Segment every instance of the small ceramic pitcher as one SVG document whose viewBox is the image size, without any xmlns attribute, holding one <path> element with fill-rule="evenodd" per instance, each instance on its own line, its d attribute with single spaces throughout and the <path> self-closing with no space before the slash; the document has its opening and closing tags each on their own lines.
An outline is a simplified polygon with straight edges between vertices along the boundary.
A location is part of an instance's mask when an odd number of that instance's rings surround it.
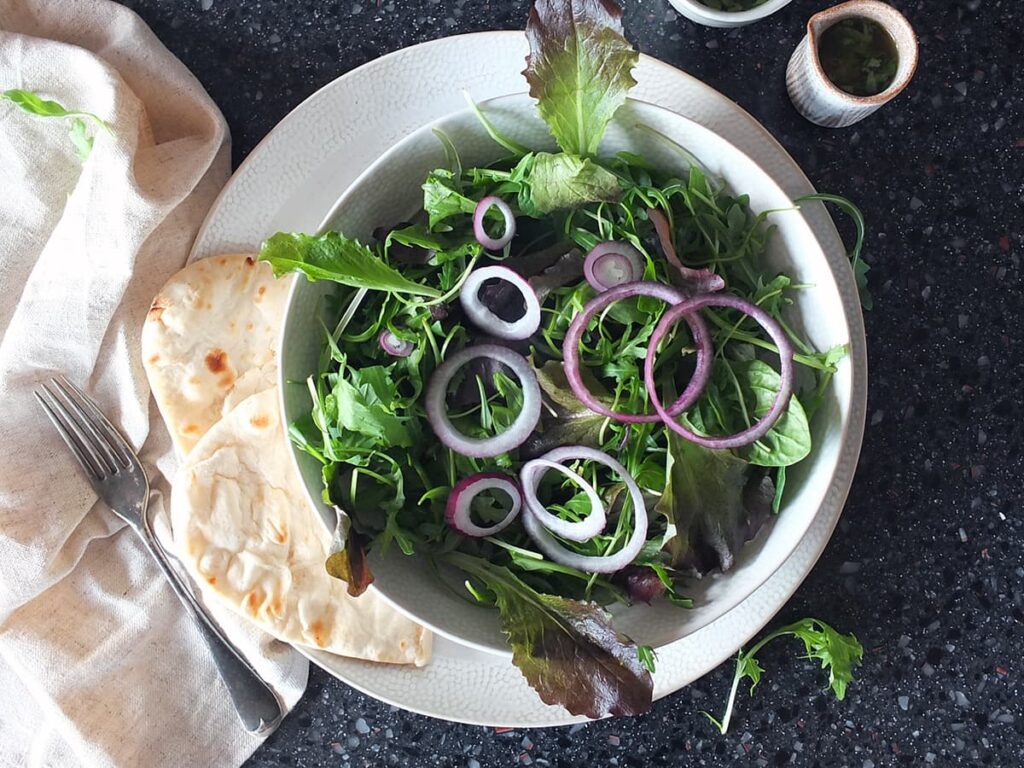
<svg viewBox="0 0 1024 768">
<path fill-rule="evenodd" d="M 900 93 L 909 83 L 917 66 L 918 50 L 916 35 L 906 18 L 894 8 L 876 0 L 851 0 L 811 16 L 807 25 L 807 33 L 792 55 L 787 70 L 787 89 L 792 102 L 799 112 L 810 121 L 826 127 L 845 127 L 862 120 Z M 884 91 L 872 96 L 858 96 L 848 93 L 832 83 L 823 70 L 818 54 L 818 41 L 822 33 L 834 24 L 849 17 L 867 18 L 881 25 L 895 42 L 898 60 L 896 73 L 892 82 Z"/>
</svg>

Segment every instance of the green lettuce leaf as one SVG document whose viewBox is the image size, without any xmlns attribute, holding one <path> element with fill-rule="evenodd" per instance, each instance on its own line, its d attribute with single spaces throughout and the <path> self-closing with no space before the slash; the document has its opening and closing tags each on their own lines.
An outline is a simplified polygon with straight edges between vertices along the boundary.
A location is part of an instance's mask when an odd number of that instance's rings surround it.
<svg viewBox="0 0 1024 768">
<path fill-rule="evenodd" d="M 677 532 L 665 545 L 673 568 L 692 568 L 701 574 L 719 568 L 724 571 L 731 569 L 740 546 L 755 536 L 770 515 L 774 489 L 769 477 L 752 480 L 747 463 L 727 451 L 706 449 L 669 432 L 668 441 L 667 480 L 664 492 L 655 506 L 655 512 L 665 515 Z"/>
<path fill-rule="evenodd" d="M 537 153 L 532 159 L 532 164 L 524 185 L 519 194 L 519 201 L 521 209 L 530 215 L 544 215 L 557 210 L 576 208 L 587 203 L 618 200 L 621 195 L 621 188 L 615 175 L 589 159 L 565 153 Z"/>
<path fill-rule="evenodd" d="M 649 711 L 652 701 L 653 681 L 636 644 L 613 628 L 610 615 L 598 605 L 539 593 L 507 569 L 461 553 L 447 555 L 449 562 L 474 577 L 490 591 L 500 614 L 503 629 L 513 650 L 513 661 L 545 703 L 564 706 L 571 714 L 597 718 L 612 715 L 635 715 Z"/>
<path fill-rule="evenodd" d="M 262 244 L 259 258 L 270 264 L 276 276 L 295 271 L 303 272 L 310 281 L 331 280 L 352 287 L 436 297 L 441 293 L 435 289 L 409 280 L 374 254 L 370 248 L 337 232 L 329 232 L 319 236 L 296 233 L 278 232 Z"/>
<path fill-rule="evenodd" d="M 530 50 L 524 74 L 530 86 L 530 93 L 538 102 L 538 110 L 561 148 L 567 153 L 584 156 L 594 155 L 609 122 L 636 82 L 631 73 L 638 60 L 638 54 L 623 34 L 621 9 L 610 0 L 536 0 L 529 16 L 526 32 Z"/>
</svg>

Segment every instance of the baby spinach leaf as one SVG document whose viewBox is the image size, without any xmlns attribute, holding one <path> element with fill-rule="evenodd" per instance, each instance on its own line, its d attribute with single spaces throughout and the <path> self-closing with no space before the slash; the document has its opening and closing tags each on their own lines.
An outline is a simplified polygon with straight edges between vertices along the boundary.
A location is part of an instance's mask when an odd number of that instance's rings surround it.
<svg viewBox="0 0 1024 768">
<path fill-rule="evenodd" d="M 615 201 L 621 196 L 621 189 L 616 176 L 601 166 L 589 159 L 566 153 L 536 153 L 524 187 L 520 194 L 520 207 L 531 215 L 543 215 L 553 211 L 575 208 L 590 202 Z"/>
<path fill-rule="evenodd" d="M 745 450 L 745 459 L 752 464 L 769 467 L 794 465 L 810 454 L 812 443 L 807 417 L 797 397 L 793 395 L 786 410 L 765 436 Z M 780 385 L 780 374 L 764 361 L 755 359 L 742 363 L 733 363 L 732 367 L 745 391 L 753 392 L 754 402 L 752 419 L 763 417 L 770 409 Z"/>
<path fill-rule="evenodd" d="M 301 272 L 311 281 L 327 279 L 352 287 L 436 297 L 441 294 L 436 289 L 409 280 L 374 254 L 370 248 L 337 232 L 330 232 L 320 235 L 279 232 L 263 242 L 259 258 L 270 264 L 276 276 L 295 271 Z"/>
<path fill-rule="evenodd" d="M 612 715 L 634 715 L 649 711 L 652 701 L 653 681 L 636 644 L 613 627 L 610 615 L 596 604 L 539 593 L 506 568 L 460 553 L 450 553 L 446 560 L 481 582 L 491 592 L 500 614 L 502 627 L 513 649 L 513 661 L 545 703 L 564 706 L 571 714 L 597 718 Z"/>
<path fill-rule="evenodd" d="M 607 125 L 636 82 L 631 73 L 638 60 L 638 54 L 623 34 L 621 9 L 610 0 L 537 0 L 530 13 L 526 30 L 530 50 L 524 74 L 530 85 L 530 93 L 538 102 L 537 108 L 562 150 L 575 155 L 588 156 L 596 152 Z"/>
</svg>

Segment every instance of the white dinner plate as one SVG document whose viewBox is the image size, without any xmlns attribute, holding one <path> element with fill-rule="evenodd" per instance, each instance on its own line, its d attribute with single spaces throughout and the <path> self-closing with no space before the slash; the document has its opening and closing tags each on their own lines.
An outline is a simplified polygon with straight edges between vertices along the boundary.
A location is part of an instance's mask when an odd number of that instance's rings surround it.
<svg viewBox="0 0 1024 768">
<path fill-rule="evenodd" d="M 478 101 L 523 91 L 521 72 L 527 47 L 521 32 L 490 32 L 446 38 L 398 51 L 345 74 L 308 98 L 275 127 L 234 174 L 211 210 L 193 246 L 193 259 L 221 252 L 255 250 L 262 239 L 278 230 L 314 231 L 344 190 L 384 151 L 418 127 L 464 107 L 463 90 Z M 712 623 L 658 651 L 655 699 L 673 693 L 720 664 L 770 620 L 810 571 L 836 525 L 852 481 L 862 437 L 866 403 L 866 346 L 855 286 L 843 246 L 826 211 L 816 203 L 802 212 L 822 247 L 837 284 L 850 329 L 853 384 L 848 429 L 843 440 L 836 471 L 819 510 L 798 547 L 776 572 L 740 604 Z M 475 724 L 531 727 L 567 724 L 580 719 L 542 702 L 507 658 L 436 638 L 432 663 L 422 669 L 374 664 L 300 648 L 310 659 L 343 681 L 372 696 L 405 709 L 440 718 Z M 757 162 L 792 199 L 814 190 L 797 165 L 763 127 L 737 105 L 684 72 L 642 55 L 631 96 L 672 110 L 710 128 Z"/>
</svg>

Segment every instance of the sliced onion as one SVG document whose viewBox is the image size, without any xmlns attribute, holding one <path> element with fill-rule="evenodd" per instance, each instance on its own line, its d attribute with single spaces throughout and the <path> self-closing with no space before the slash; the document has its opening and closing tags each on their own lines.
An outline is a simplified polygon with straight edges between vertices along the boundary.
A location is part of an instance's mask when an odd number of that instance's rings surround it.
<svg viewBox="0 0 1024 768">
<path fill-rule="evenodd" d="M 544 527 L 564 539 L 580 542 L 589 540 L 604 530 L 607 521 L 605 507 L 596 491 L 588 481 L 576 472 L 561 464 L 546 458 L 538 458 L 525 463 L 519 472 L 523 485 L 523 498 L 528 509 Z M 568 521 L 548 512 L 537 496 L 537 491 L 546 469 L 554 469 L 572 480 L 587 496 L 591 504 L 591 511 L 587 517 L 579 521 Z"/>
<path fill-rule="evenodd" d="M 688 291 L 694 294 L 710 293 L 722 290 L 725 286 L 724 278 L 706 269 L 692 269 L 682 264 L 673 246 L 668 218 L 657 208 L 649 208 L 648 213 L 649 217 L 654 225 L 663 251 L 667 259 L 680 275 L 683 285 Z"/>
<path fill-rule="evenodd" d="M 378 339 L 380 347 L 389 355 L 397 357 L 407 357 L 416 349 L 415 344 L 405 339 L 400 338 L 390 330 L 386 329 L 380 333 Z"/>
<path fill-rule="evenodd" d="M 425 396 L 425 406 L 429 421 L 436 435 L 445 446 L 461 454 L 476 458 L 488 458 L 510 451 L 525 441 L 534 430 L 539 419 L 541 410 L 541 394 L 536 375 L 529 363 L 523 356 L 511 349 L 495 344 L 481 344 L 466 347 L 451 355 L 435 370 L 429 382 Z M 513 423 L 500 434 L 487 438 L 471 438 L 457 431 L 447 414 L 446 401 L 448 384 L 461 367 L 470 361 L 481 357 L 489 358 L 510 368 L 520 383 L 523 394 L 523 407 Z"/>
<path fill-rule="evenodd" d="M 472 322 L 482 330 L 493 336 L 504 339 L 516 340 L 529 338 L 539 328 L 541 317 L 540 303 L 534 290 L 524 278 L 514 271 L 504 266 L 489 266 L 474 270 L 464 282 L 460 292 L 460 300 L 466 314 Z M 511 322 L 503 319 L 497 315 L 481 301 L 479 294 L 484 282 L 491 279 L 496 279 L 509 283 L 521 293 L 525 306 L 523 317 Z"/>
<path fill-rule="evenodd" d="M 496 196 L 487 196 L 480 200 L 474 211 L 473 218 L 474 235 L 477 241 L 485 248 L 491 251 L 502 250 L 514 237 L 516 229 L 516 222 L 512 211 L 508 204 Z M 496 208 L 503 216 L 505 229 L 503 234 L 500 238 L 494 239 L 489 236 L 484 226 L 484 219 L 487 213 L 492 208 Z"/>
<path fill-rule="evenodd" d="M 497 534 L 506 528 L 519 514 L 522 504 L 522 492 L 515 479 L 501 473 L 479 473 L 461 480 L 453 487 L 446 504 L 445 518 L 450 527 L 467 537 L 480 538 Z M 510 511 L 500 522 L 488 527 L 477 526 L 471 519 L 473 499 L 482 492 L 493 489 L 502 490 L 510 496 L 512 503 Z"/>
<path fill-rule="evenodd" d="M 678 289 L 654 281 L 644 281 L 622 285 L 599 294 L 585 305 L 584 309 L 571 321 L 563 342 L 564 369 L 567 380 L 577 397 L 589 408 L 595 412 L 624 423 L 653 423 L 662 419 L 658 414 L 632 414 L 612 410 L 601 402 L 586 388 L 580 369 L 580 347 L 583 335 L 591 319 L 611 304 L 620 300 L 637 296 L 649 296 L 675 305 L 686 299 Z M 696 401 L 706 384 L 711 372 L 712 347 L 710 334 L 704 320 L 696 311 L 681 314 L 690 326 L 697 349 L 697 359 L 694 373 L 680 397 L 666 411 L 673 416 L 680 414 Z"/>
<path fill-rule="evenodd" d="M 740 447 L 751 444 L 765 435 L 786 410 L 793 388 L 793 350 L 791 342 L 779 324 L 759 307 L 735 296 L 726 294 L 714 294 L 695 297 L 671 307 L 662 317 L 649 340 L 644 370 L 645 385 L 653 406 L 666 425 L 682 437 L 704 447 L 720 449 Z M 671 326 L 681 318 L 689 321 L 695 312 L 706 306 L 714 306 L 735 309 L 749 316 L 761 325 L 778 347 L 780 359 L 780 387 L 769 411 L 758 422 L 744 430 L 731 436 L 713 437 L 698 435 L 677 422 L 673 413 L 663 407 L 658 397 L 653 374 L 655 354 L 659 343 Z"/>
<path fill-rule="evenodd" d="M 603 464 L 620 476 L 631 497 L 634 517 L 632 534 L 620 550 L 608 556 L 585 556 L 572 551 L 560 544 L 545 527 L 528 501 L 531 491 L 535 496 L 536 486 L 530 486 L 536 478 L 536 473 L 521 474 L 524 486 L 524 496 L 526 511 L 523 516 L 524 527 L 543 554 L 554 562 L 586 572 L 595 573 L 610 573 L 620 570 L 630 564 L 640 552 L 646 540 L 648 524 L 647 514 L 642 493 L 636 482 L 619 462 L 606 453 L 582 446 L 567 446 L 550 451 L 541 458 L 557 463 L 575 459 L 593 460 Z"/>
<path fill-rule="evenodd" d="M 639 252 L 630 244 L 617 241 L 605 241 L 595 246 L 588 254 L 584 263 L 584 274 L 588 282 L 598 293 L 622 284 L 641 280 L 643 276 L 643 261 Z"/>
</svg>

